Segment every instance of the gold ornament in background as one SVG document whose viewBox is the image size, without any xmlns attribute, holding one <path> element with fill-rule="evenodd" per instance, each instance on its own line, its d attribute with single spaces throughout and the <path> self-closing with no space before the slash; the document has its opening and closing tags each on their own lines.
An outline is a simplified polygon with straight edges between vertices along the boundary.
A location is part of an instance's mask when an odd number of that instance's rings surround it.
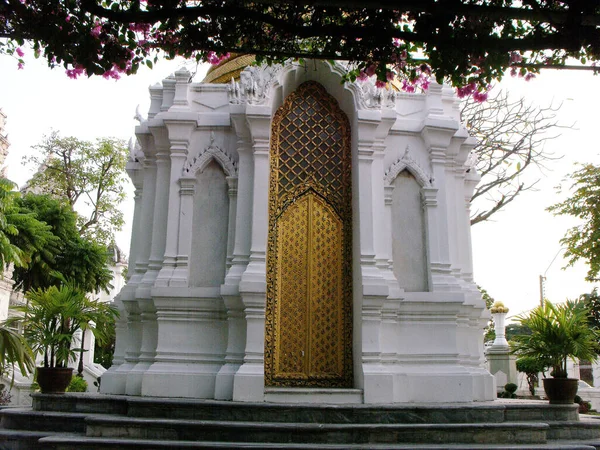
<svg viewBox="0 0 600 450">
<path fill-rule="evenodd" d="M 247 67 L 253 64 L 255 60 L 255 56 L 250 54 L 232 54 L 231 56 L 217 65 L 211 66 L 202 82 L 204 83 L 221 84 L 226 84 L 230 82 L 232 78 L 237 81 L 239 81 L 241 72 Z"/>
</svg>

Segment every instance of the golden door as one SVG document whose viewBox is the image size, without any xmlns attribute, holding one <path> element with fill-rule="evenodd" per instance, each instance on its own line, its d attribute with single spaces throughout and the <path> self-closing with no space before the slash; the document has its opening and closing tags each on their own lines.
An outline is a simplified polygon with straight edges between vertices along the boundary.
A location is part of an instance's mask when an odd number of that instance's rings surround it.
<svg viewBox="0 0 600 450">
<path fill-rule="evenodd" d="M 352 387 L 351 185 L 350 130 L 348 119 L 335 100 L 316 82 L 306 82 L 290 95 L 274 116 L 271 139 L 269 203 L 269 230 L 267 256 L 267 298 L 265 340 L 265 382 L 267 386 Z"/>
</svg>

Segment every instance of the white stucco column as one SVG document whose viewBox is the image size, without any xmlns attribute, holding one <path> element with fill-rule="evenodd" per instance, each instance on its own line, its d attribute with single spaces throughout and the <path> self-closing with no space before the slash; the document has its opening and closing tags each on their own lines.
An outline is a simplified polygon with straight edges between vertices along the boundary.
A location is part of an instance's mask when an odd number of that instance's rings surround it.
<svg viewBox="0 0 600 450">
<path fill-rule="evenodd" d="M 154 285 L 157 276 L 162 266 L 164 257 L 168 210 L 168 204 L 169 190 L 164 188 L 169 184 L 170 161 L 169 158 L 169 144 L 166 130 L 161 126 L 157 127 L 149 127 L 154 137 L 157 152 L 156 155 L 156 163 L 157 167 L 156 182 L 157 188 L 155 193 L 156 197 L 152 224 L 153 230 L 148 269 L 141 283 L 146 283 L 150 286 Z"/>
<path fill-rule="evenodd" d="M 226 180 L 228 188 L 229 208 L 228 221 L 227 248 L 227 252 L 226 269 L 229 270 L 232 265 L 235 240 L 236 219 L 238 186 L 238 180 L 237 176 L 228 176 Z"/>
<path fill-rule="evenodd" d="M 215 398 L 229 400 L 233 398 L 234 377 L 243 362 L 245 352 L 247 328 L 244 312 L 244 305 L 241 300 L 239 289 L 239 283 L 248 263 L 250 256 L 254 168 L 251 144 L 248 143 L 249 133 L 244 115 L 239 113 L 243 105 L 231 105 L 232 111 L 232 121 L 238 138 L 237 142 L 238 162 L 238 185 L 234 239 L 233 257 L 221 289 L 221 294 L 227 310 L 228 336 L 225 364 L 221 369 L 217 377 L 215 389 Z"/>
<path fill-rule="evenodd" d="M 128 283 L 121 291 L 115 299 L 115 303 L 119 309 L 120 315 L 116 322 L 116 340 L 113 364 L 102 376 L 100 392 L 108 394 L 125 394 L 127 374 L 136 363 L 126 360 L 128 354 L 139 352 L 139 342 L 135 335 L 138 330 L 136 322 L 140 316 L 130 317 L 129 312 L 125 307 L 122 298 L 134 299 L 136 282 L 132 279 L 135 272 L 135 266 L 139 249 L 141 233 L 141 218 L 143 187 L 143 171 L 141 162 L 136 159 L 143 158 L 143 153 L 131 155 L 126 168 L 135 188 L 134 197 L 134 210 L 130 248 L 130 254 L 128 270 Z"/>
<path fill-rule="evenodd" d="M 179 180 L 182 175 L 182 171 L 187 157 L 187 146 L 171 146 L 170 151 L 170 170 L 168 186 L 168 211 L 166 227 L 165 249 L 162 267 L 156 279 L 155 286 L 159 286 L 164 287 L 168 285 L 175 269 L 176 263 L 178 239 L 179 234 L 180 204 Z"/>
<path fill-rule="evenodd" d="M 443 115 L 441 100 L 442 86 L 432 82 L 427 92 L 428 111 L 421 133 L 429 152 L 435 188 L 438 188 L 436 204 L 430 206 L 427 210 L 427 214 L 429 245 L 429 258 L 432 282 L 431 287 L 433 291 L 451 291 L 457 289 L 457 284 L 451 273 L 451 257 L 449 229 L 449 206 L 446 192 L 449 184 L 446 178 L 446 153 L 451 140 L 458 128 L 456 121 L 450 119 Z"/>
<path fill-rule="evenodd" d="M 153 360 L 156 343 L 156 323 L 150 296 L 150 284 L 144 282 L 144 277 L 148 268 L 153 232 L 152 227 L 156 194 L 156 175 L 157 169 L 154 143 L 150 139 L 149 132 L 141 135 L 144 139 L 143 146 L 145 150 L 144 169 L 144 195 L 142 201 L 140 239 L 140 246 L 136 264 L 135 275 L 141 277 L 135 291 L 134 299 L 122 297 L 125 308 L 131 316 L 138 319 L 137 323 L 133 324 L 136 331 L 136 341 L 139 345 L 138 350 L 130 353 L 127 359 L 136 364 L 128 373 L 126 384 L 126 395 L 140 395 L 142 376 Z"/>
<path fill-rule="evenodd" d="M 379 197 L 378 204 L 380 208 L 376 211 L 383 214 L 383 183 L 376 179 L 377 175 L 383 181 L 383 170 L 374 173 L 374 145 L 378 138 L 377 132 L 381 119 L 381 111 L 371 110 L 358 110 L 357 115 L 357 160 L 356 168 L 358 181 L 352 194 L 358 197 L 358 211 L 353 212 L 358 215 L 358 227 L 360 247 L 360 276 L 362 288 L 362 301 L 358 323 L 361 328 L 361 353 L 364 403 L 389 403 L 389 394 L 393 389 L 393 375 L 382 366 L 382 309 L 389 294 L 389 287 L 380 269 L 376 266 L 375 233 L 384 231 L 379 226 L 382 221 L 376 217 L 373 202 L 376 193 Z"/>
<path fill-rule="evenodd" d="M 254 159 L 252 213 L 251 245 L 249 262 L 241 278 L 239 290 L 244 309 L 244 315 L 246 322 L 246 342 L 244 362 L 235 375 L 233 390 L 233 401 L 262 401 L 264 397 L 264 345 L 266 294 L 266 250 L 268 230 L 269 155 L 271 110 L 270 106 L 246 105 L 246 115 L 252 138 L 252 150 Z"/>
<path fill-rule="evenodd" d="M 468 169 L 465 164 L 470 153 L 477 143 L 476 139 L 468 137 L 461 144 L 457 153 L 454 158 L 454 169 L 453 173 L 455 182 L 454 194 L 455 198 L 457 236 L 456 237 L 460 270 L 459 279 L 461 286 L 466 298 L 464 305 L 465 328 L 463 330 L 464 364 L 473 375 L 474 399 L 480 401 L 494 399 L 494 379 L 485 367 L 483 331 L 489 319 L 489 313 L 478 289 L 473 280 L 470 235 L 471 228 L 469 207 L 472 190 L 466 194 L 467 188 L 466 178 Z"/>
<path fill-rule="evenodd" d="M 195 113 L 179 113 L 176 117 L 165 118 L 165 123 L 169 132 L 171 161 L 171 175 L 170 186 L 172 190 L 169 199 L 169 216 L 167 224 L 167 237 L 164 262 L 165 272 L 159 285 L 163 286 L 168 275 L 168 286 L 188 287 L 189 263 L 189 254 L 191 243 L 193 200 L 180 191 L 182 172 L 189 150 L 190 135 L 197 125 Z"/>
</svg>

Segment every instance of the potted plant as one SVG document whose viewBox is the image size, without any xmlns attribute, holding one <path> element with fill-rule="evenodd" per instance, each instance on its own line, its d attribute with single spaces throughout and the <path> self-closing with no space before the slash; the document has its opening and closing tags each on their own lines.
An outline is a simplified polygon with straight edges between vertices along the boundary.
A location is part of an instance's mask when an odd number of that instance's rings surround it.
<svg viewBox="0 0 600 450">
<path fill-rule="evenodd" d="M 546 394 L 551 404 L 564 404 L 573 403 L 577 390 L 578 380 L 567 378 L 567 362 L 568 358 L 586 359 L 592 361 L 596 361 L 599 348 L 598 341 L 599 336 L 598 332 L 588 324 L 589 311 L 582 302 L 570 301 L 555 305 L 546 300 L 542 305 L 525 314 L 517 316 L 517 321 L 532 332 L 528 335 L 523 334 L 512 337 L 512 351 L 520 357 L 528 357 L 537 360 L 541 366 L 551 368 L 550 374 L 552 378 L 544 378 L 543 383 Z"/>
<path fill-rule="evenodd" d="M 78 329 L 91 331 L 99 342 L 103 341 L 102 327 L 96 327 L 96 324 L 108 319 L 114 319 L 119 313 L 113 305 L 88 298 L 84 292 L 72 282 L 62 280 L 60 286 L 53 286 L 43 289 L 29 290 L 25 296 L 27 303 L 11 307 L 21 314 L 11 317 L 6 323 L 19 323 L 23 326 L 25 338 L 36 356 L 42 355 L 43 365 L 36 368 L 37 380 L 42 393 L 64 393 L 72 377 L 72 368 L 68 367 L 69 363 L 75 361 L 79 348 L 73 348 L 73 336 Z"/>
</svg>

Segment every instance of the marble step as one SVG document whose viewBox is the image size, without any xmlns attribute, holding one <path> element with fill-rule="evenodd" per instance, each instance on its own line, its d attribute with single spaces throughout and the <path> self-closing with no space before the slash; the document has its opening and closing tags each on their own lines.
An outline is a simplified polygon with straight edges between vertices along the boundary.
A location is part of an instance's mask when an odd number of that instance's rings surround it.
<svg viewBox="0 0 600 450">
<path fill-rule="evenodd" d="M 434 450 L 486 450 L 491 449 L 518 450 L 596 450 L 597 447 L 576 442 L 564 441 L 542 444 L 526 444 L 518 445 L 496 444 L 361 444 L 303 444 L 286 443 L 282 444 L 261 442 L 255 443 L 233 442 L 217 442 L 203 441 L 199 442 L 183 441 L 163 441 L 136 439 L 114 438 L 102 438 L 58 435 L 40 439 L 40 444 L 45 449 L 59 450 L 128 449 L 158 450 L 197 449 L 234 449 L 307 450 L 311 449 L 318 450 Z"/>
<path fill-rule="evenodd" d="M 0 426 L 4 429 L 47 431 L 76 432 L 85 433 L 85 418 L 91 415 L 88 413 L 72 413 L 45 411 L 34 411 L 30 408 L 7 408 L 0 411 Z"/>
<path fill-rule="evenodd" d="M 106 395 L 94 393 L 77 393 L 53 394 L 41 394 L 40 392 L 31 394 L 33 406 L 33 410 L 42 411 L 85 413 L 118 414 L 123 415 L 127 414 L 128 402 L 126 396 Z"/>
<path fill-rule="evenodd" d="M 558 440 L 571 440 L 575 439 L 580 440 L 600 440 L 600 421 L 583 417 L 578 421 L 548 422 L 549 428 L 547 434 L 547 439 Z"/>
<path fill-rule="evenodd" d="M 48 437 L 53 437 L 61 435 L 60 433 L 49 431 L 14 430 L 0 429 L 0 450 L 36 450 L 46 448 L 38 442 L 41 438 Z"/>
<path fill-rule="evenodd" d="M 337 444 L 416 443 L 500 443 L 505 444 L 546 443 L 547 423 L 497 423 L 479 424 L 326 424 L 296 423 L 208 421 L 95 416 L 86 418 L 86 436 L 91 437 L 149 439 L 179 441 L 225 441 L 248 442 Z"/>
<path fill-rule="evenodd" d="M 309 423 L 491 423 L 526 421 L 578 421 L 577 405 L 551 405 L 543 401 L 530 401 L 508 400 L 472 404 L 420 405 L 327 405 L 244 403 L 228 401 L 116 396 L 81 394 L 47 395 L 36 393 L 33 397 L 33 409 L 40 411 L 86 412 L 118 414 L 136 417 L 205 420 Z"/>
</svg>

